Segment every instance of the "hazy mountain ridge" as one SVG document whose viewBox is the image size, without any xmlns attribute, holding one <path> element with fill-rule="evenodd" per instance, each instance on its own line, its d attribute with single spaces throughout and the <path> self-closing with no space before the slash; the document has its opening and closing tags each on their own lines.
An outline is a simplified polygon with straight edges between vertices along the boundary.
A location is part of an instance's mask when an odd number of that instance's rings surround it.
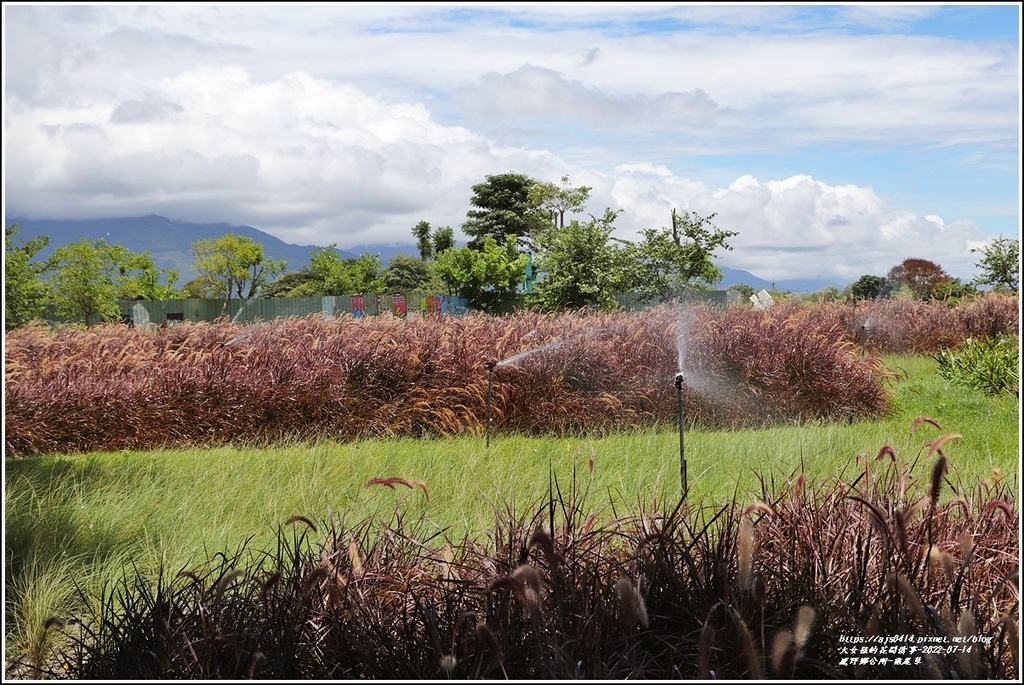
<svg viewBox="0 0 1024 685">
<path fill-rule="evenodd" d="M 84 238 L 103 239 L 109 244 L 118 244 L 136 253 L 149 252 L 158 269 L 179 271 L 178 287 L 195 277 L 192 265 L 191 244 L 199 240 L 219 237 L 227 233 L 242 235 L 262 244 L 267 257 L 286 261 L 286 272 L 299 271 L 308 265 L 311 256 L 320 246 L 290 244 L 254 227 L 224 223 L 194 223 L 172 220 L 156 215 L 138 217 L 78 220 L 62 220 L 10 218 L 5 221 L 5 227 L 17 222 L 19 232 L 14 241 L 30 239 L 37 236 L 49 236 L 49 244 L 37 257 L 45 259 L 58 247 L 75 243 Z M 411 236 L 409 244 L 370 244 L 351 247 L 337 252 L 344 258 L 355 257 L 366 252 L 379 255 L 382 265 L 386 266 L 396 254 L 419 255 Z M 758 289 L 771 289 L 773 284 L 748 272 L 719 264 L 725 278 L 716 287 L 723 288 L 736 284 L 743 284 Z M 842 288 L 846 285 L 831 279 L 776 280 L 774 288 L 798 292 L 813 292 L 831 285 Z"/>
<path fill-rule="evenodd" d="M 170 220 L 161 216 L 150 215 L 138 217 L 80 220 L 52 220 L 8 219 L 5 225 L 18 224 L 19 235 L 15 238 L 25 240 L 38 236 L 49 236 L 49 246 L 38 255 L 42 258 L 49 257 L 57 247 L 75 243 L 84 238 L 103 239 L 109 244 L 118 244 L 136 253 L 149 252 L 159 270 L 177 269 L 179 275 L 178 286 L 182 285 L 195 277 L 191 245 L 198 240 L 215 238 L 232 233 L 250 238 L 263 245 L 265 257 L 286 261 L 286 271 L 298 271 L 308 265 L 311 255 L 319 246 L 303 246 L 286 243 L 268 233 L 250 226 L 221 223 L 193 223 Z M 339 254 L 347 258 L 355 255 L 339 249 Z"/>
</svg>

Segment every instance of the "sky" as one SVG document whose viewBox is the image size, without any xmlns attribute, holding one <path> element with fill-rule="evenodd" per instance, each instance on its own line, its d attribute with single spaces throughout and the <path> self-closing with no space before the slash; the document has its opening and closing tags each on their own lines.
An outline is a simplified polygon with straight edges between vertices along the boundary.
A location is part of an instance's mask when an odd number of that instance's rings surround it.
<svg viewBox="0 0 1024 685">
<path fill-rule="evenodd" d="M 339 247 L 414 242 L 411 230 L 420 220 L 461 231 L 475 185 L 507 171 L 593 189 L 580 221 L 619 209 L 615 236 L 629 240 L 646 228 L 669 227 L 672 209 L 713 217 L 715 227 L 737 233 L 716 261 L 770 281 L 825 277 L 849 284 L 863 275 L 883 275 L 906 258 L 928 259 L 965 282 L 978 275 L 979 249 L 998 237 L 1020 238 L 1021 4 L 971 4 L 446 3 L 210 3 L 82 4 L 3 3 L 4 216 L 37 219 L 88 219 L 156 214 L 179 221 L 250 225 L 293 244 Z"/>
</svg>

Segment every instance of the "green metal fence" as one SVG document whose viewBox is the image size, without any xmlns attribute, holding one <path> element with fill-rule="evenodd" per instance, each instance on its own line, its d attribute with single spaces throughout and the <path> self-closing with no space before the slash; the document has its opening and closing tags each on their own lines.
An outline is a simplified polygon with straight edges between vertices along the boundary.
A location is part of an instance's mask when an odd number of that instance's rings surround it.
<svg viewBox="0 0 1024 685">
<path fill-rule="evenodd" d="M 465 298 L 448 295 L 406 293 L 387 295 L 360 295 L 241 300 L 179 299 L 152 301 L 120 300 L 123 321 L 135 324 L 173 322 L 177 321 L 212 322 L 221 319 L 244 322 L 264 321 L 287 317 L 301 317 L 317 314 L 332 316 L 347 314 L 358 317 L 387 314 L 405 318 L 437 314 L 462 315 L 470 311 Z"/>
</svg>

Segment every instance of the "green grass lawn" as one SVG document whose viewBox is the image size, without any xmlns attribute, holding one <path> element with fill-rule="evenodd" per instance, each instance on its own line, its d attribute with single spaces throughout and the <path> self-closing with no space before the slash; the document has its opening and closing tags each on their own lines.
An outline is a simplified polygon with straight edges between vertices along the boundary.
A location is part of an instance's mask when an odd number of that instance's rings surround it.
<svg viewBox="0 0 1024 685">
<path fill-rule="evenodd" d="M 320 522 L 331 514 L 350 526 L 374 516 L 390 518 L 398 507 L 411 519 L 422 514 L 455 537 L 480 535 L 492 527 L 495 511 L 527 513 L 547 496 L 551 475 L 564 490 L 573 478 L 590 485 L 592 506 L 630 508 L 639 502 L 678 500 L 681 491 L 679 435 L 675 429 L 652 430 L 599 438 L 535 438 L 495 435 L 487 448 L 482 437 L 427 440 L 408 439 L 257 449 L 222 448 L 180 451 L 99 453 L 5 461 L 5 608 L 8 648 L 29 649 L 38 639 L 43 621 L 71 601 L 73 584 L 118 573 L 129 558 L 142 569 L 175 571 L 210 558 L 216 551 L 232 551 L 252 536 L 252 547 L 273 545 L 277 526 L 295 514 Z M 1019 397 L 992 397 L 947 385 L 930 357 L 889 357 L 888 366 L 901 372 L 890 417 L 880 421 L 779 427 L 763 430 L 723 431 L 687 430 L 684 435 L 691 501 L 706 503 L 748 502 L 760 496 L 759 475 L 780 484 L 803 471 L 811 482 L 826 483 L 838 474 L 858 474 L 858 455 L 873 457 L 887 444 L 907 463 L 918 460 L 914 475 L 926 484 L 934 460 L 924 443 L 948 432 L 962 435 L 942 447 L 950 463 L 950 483 L 971 487 L 998 469 L 1006 482 L 1019 483 Z M 401 478 L 424 487 L 366 485 L 373 478 Z M 911 435 L 911 423 L 922 415 L 937 421 L 942 429 L 924 423 Z"/>
</svg>

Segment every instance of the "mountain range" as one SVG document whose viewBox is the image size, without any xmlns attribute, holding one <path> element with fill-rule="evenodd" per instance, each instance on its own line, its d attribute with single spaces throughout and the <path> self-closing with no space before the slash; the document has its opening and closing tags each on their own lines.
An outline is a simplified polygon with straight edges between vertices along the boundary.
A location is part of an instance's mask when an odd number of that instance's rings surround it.
<svg viewBox="0 0 1024 685">
<path fill-rule="evenodd" d="M 49 238 L 48 246 L 37 255 L 37 259 L 47 259 L 57 247 L 75 243 L 83 239 L 104 239 L 108 245 L 120 245 L 135 253 L 149 252 L 159 270 L 178 270 L 178 287 L 195 278 L 191 245 L 198 240 L 216 238 L 228 233 L 245 236 L 263 245 L 265 257 L 286 261 L 286 272 L 299 271 L 308 265 L 311 255 L 322 246 L 290 244 L 254 227 L 224 223 L 192 223 L 168 219 L 157 215 L 126 218 L 63 220 L 12 218 L 5 220 L 5 227 L 18 223 L 16 241 L 45 236 Z M 716 287 L 725 288 L 735 284 L 747 285 L 757 290 L 764 288 L 795 292 L 813 292 L 829 286 L 841 287 L 845 285 L 829 279 L 811 279 L 768 282 L 748 272 L 718 264 L 725 277 Z M 412 238 L 407 244 L 372 244 L 355 246 L 336 252 L 343 258 L 352 258 L 364 253 L 377 254 L 385 267 L 396 254 L 419 255 Z"/>
</svg>

